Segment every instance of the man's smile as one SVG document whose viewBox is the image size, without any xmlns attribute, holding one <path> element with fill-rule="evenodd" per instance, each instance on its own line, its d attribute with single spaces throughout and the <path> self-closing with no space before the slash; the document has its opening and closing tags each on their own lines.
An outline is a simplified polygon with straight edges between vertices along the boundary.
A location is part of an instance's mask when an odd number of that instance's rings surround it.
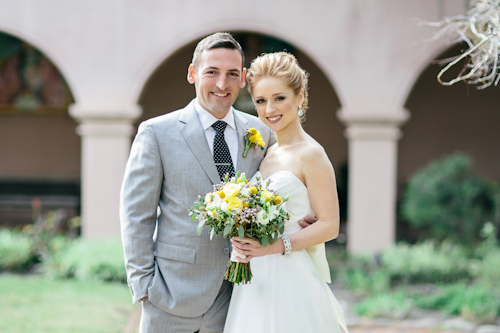
<svg viewBox="0 0 500 333">
<path fill-rule="evenodd" d="M 230 94 L 228 93 L 225 94 L 212 92 L 212 94 L 213 94 L 218 97 L 226 97 Z"/>
</svg>

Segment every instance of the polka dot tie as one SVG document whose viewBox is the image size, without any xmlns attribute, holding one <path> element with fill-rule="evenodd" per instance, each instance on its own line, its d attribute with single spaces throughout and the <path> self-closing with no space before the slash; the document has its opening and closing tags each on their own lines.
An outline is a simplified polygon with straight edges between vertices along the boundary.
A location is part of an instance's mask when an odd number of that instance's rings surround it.
<svg viewBox="0 0 500 333">
<path fill-rule="evenodd" d="M 227 123 L 223 121 L 217 121 L 211 126 L 216 130 L 216 134 L 214 140 L 214 161 L 216 165 L 221 180 L 223 180 L 225 174 L 229 172 L 229 177 L 233 177 L 235 173 L 230 152 L 227 144 L 225 140 L 224 132 L 227 125 Z"/>
</svg>

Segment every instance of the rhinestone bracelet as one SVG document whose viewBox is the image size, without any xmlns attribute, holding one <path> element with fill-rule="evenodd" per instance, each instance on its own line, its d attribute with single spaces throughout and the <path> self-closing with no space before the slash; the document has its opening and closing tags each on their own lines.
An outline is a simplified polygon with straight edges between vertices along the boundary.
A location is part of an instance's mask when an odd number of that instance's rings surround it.
<svg viewBox="0 0 500 333">
<path fill-rule="evenodd" d="M 281 254 L 283 255 L 287 255 L 291 254 L 292 250 L 291 243 L 287 235 L 284 234 L 279 237 L 282 239 L 285 249 L 285 251 Z"/>
</svg>

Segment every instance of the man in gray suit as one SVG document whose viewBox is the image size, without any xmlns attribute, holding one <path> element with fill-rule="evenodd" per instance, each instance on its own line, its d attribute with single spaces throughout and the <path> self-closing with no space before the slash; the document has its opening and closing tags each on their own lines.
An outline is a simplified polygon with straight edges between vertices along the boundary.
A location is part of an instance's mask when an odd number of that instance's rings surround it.
<svg viewBox="0 0 500 333">
<path fill-rule="evenodd" d="M 267 149 L 275 140 L 271 131 L 253 116 L 237 111 L 232 107 L 240 89 L 245 86 L 244 56 L 240 45 L 229 33 L 217 33 L 203 39 L 197 46 L 188 70 L 188 81 L 196 87 L 196 98 L 184 108 L 146 121 L 141 124 L 132 146 L 125 173 L 120 202 L 121 229 L 129 288 L 132 294 L 133 302 L 142 301 L 141 332 L 222 332 L 232 290 L 232 285 L 223 279 L 229 257 L 230 247 L 228 238 L 218 237 L 210 240 L 207 232 L 198 237 L 195 223 L 191 223 L 187 212 L 198 196 L 212 191 L 212 185 L 221 182 L 221 176 L 227 172 L 245 172 L 249 178 L 257 171 Z M 245 129 L 254 128 L 260 131 L 265 143 L 265 150 L 250 148 L 246 157 L 242 157 Z M 156 226 L 158 235 L 153 239 Z M 157 206 L 160 212 L 157 218 Z"/>
</svg>

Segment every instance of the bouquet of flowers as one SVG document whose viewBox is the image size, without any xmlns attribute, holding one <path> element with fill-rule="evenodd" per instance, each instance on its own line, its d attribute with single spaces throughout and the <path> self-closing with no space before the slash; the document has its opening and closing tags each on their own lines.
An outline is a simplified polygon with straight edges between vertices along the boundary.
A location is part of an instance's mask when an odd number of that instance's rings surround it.
<svg viewBox="0 0 500 333">
<path fill-rule="evenodd" d="M 229 178 L 226 174 L 225 180 L 221 183 L 214 186 L 214 190 L 203 197 L 200 196 L 190 210 L 191 222 L 198 220 L 198 236 L 202 233 L 205 224 L 210 227 L 210 239 L 223 232 L 223 236 L 257 239 L 263 245 L 272 244 L 278 239 L 279 233 L 283 233 L 285 221 L 290 217 L 286 207 L 288 197 L 282 198 L 276 193 L 268 189 L 270 181 L 264 184 L 259 177 L 256 183 L 250 183 L 243 174 L 236 173 L 236 177 Z M 228 264 L 224 279 L 231 282 L 247 284 L 251 279 L 252 275 L 249 263 L 241 263 L 232 258 Z"/>
</svg>

